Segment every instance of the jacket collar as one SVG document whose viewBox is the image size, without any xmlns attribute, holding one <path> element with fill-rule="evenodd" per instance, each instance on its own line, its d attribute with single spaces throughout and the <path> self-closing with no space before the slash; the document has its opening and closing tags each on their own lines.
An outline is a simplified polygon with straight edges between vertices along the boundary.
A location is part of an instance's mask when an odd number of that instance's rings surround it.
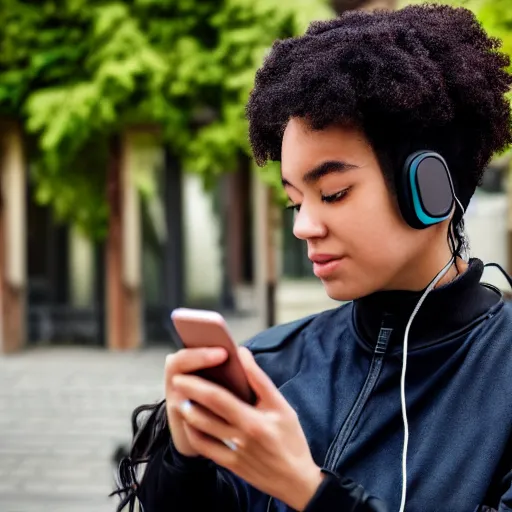
<svg viewBox="0 0 512 512">
<path fill-rule="evenodd" d="M 434 290 L 429 294 L 412 323 L 409 338 L 409 350 L 433 344 L 463 332 L 487 315 L 490 309 L 501 302 L 501 293 L 493 287 L 480 282 L 485 267 L 479 259 L 471 259 L 466 271 L 451 282 Z M 378 292 L 354 301 L 354 321 L 357 332 L 370 346 L 375 346 L 384 318 L 393 331 L 390 341 L 391 345 L 398 348 L 402 345 L 406 326 L 411 315 L 423 292 L 395 291 Z"/>
</svg>

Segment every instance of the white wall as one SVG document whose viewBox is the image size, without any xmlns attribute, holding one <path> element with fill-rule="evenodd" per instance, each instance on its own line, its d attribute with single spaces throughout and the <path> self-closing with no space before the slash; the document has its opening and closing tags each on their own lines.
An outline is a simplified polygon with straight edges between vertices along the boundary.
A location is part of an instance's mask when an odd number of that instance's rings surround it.
<svg viewBox="0 0 512 512">
<path fill-rule="evenodd" d="M 69 280 L 69 287 L 70 301 L 71 305 L 78 308 L 83 307 L 91 307 L 94 302 L 95 263 L 94 258 L 94 247 L 90 239 L 86 238 L 75 227 L 70 227 L 68 243 L 70 273 Z"/>
<path fill-rule="evenodd" d="M 220 296 L 222 274 L 221 269 L 222 256 L 220 249 L 220 222 L 218 216 L 214 213 L 212 196 L 205 191 L 200 177 L 189 173 L 184 173 L 183 184 L 184 233 L 185 265 L 186 272 L 185 279 L 186 298 L 191 301 L 216 299 Z"/>
<path fill-rule="evenodd" d="M 470 243 L 470 255 L 484 261 L 484 263 L 493 262 L 498 263 L 506 269 L 508 260 L 507 233 L 507 199 L 506 194 L 489 194 L 480 191 L 474 196 L 466 213 L 466 230 Z M 505 290 L 509 289 L 508 283 L 497 269 L 491 268 L 485 270 L 483 280 L 501 288 Z"/>
</svg>

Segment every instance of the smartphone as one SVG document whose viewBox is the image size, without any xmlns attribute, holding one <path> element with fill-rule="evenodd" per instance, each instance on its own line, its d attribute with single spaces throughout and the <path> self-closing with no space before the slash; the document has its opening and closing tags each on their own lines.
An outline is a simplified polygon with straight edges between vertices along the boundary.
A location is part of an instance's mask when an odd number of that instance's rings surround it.
<svg viewBox="0 0 512 512">
<path fill-rule="evenodd" d="M 242 400 L 252 405 L 256 402 L 256 397 L 249 384 L 241 362 L 238 355 L 238 347 L 229 332 L 228 327 L 223 317 L 218 312 L 184 308 L 177 308 L 171 312 L 171 319 L 184 347 L 188 348 L 211 347 L 222 347 L 227 351 L 228 357 L 226 361 L 218 366 L 201 370 L 195 374 L 223 386 Z"/>
</svg>

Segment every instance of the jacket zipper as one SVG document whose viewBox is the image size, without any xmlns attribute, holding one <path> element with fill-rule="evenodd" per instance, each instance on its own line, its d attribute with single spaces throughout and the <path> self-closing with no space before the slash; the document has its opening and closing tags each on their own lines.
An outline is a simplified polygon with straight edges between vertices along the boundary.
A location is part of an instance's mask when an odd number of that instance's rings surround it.
<svg viewBox="0 0 512 512">
<path fill-rule="evenodd" d="M 393 329 L 392 326 L 392 317 L 386 314 L 383 319 L 377 342 L 368 374 L 364 384 L 350 412 L 348 417 L 331 444 L 327 453 L 324 466 L 325 469 L 335 472 L 362 412 L 367 401 L 373 390 L 381 372 L 384 358 Z"/>
</svg>

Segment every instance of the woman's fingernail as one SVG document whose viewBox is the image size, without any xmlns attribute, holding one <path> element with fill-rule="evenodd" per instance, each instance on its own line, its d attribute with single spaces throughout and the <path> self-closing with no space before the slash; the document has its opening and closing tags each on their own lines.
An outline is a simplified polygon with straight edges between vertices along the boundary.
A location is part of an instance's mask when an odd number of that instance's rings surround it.
<svg viewBox="0 0 512 512">
<path fill-rule="evenodd" d="M 213 349 L 209 349 L 209 351 L 208 356 L 211 361 L 217 361 L 225 357 L 226 353 L 225 349 L 221 348 L 211 348 Z"/>
<path fill-rule="evenodd" d="M 192 402 L 191 404 L 190 400 L 185 400 L 180 403 L 179 408 L 182 414 L 186 414 L 189 413 L 192 408 Z"/>
</svg>

